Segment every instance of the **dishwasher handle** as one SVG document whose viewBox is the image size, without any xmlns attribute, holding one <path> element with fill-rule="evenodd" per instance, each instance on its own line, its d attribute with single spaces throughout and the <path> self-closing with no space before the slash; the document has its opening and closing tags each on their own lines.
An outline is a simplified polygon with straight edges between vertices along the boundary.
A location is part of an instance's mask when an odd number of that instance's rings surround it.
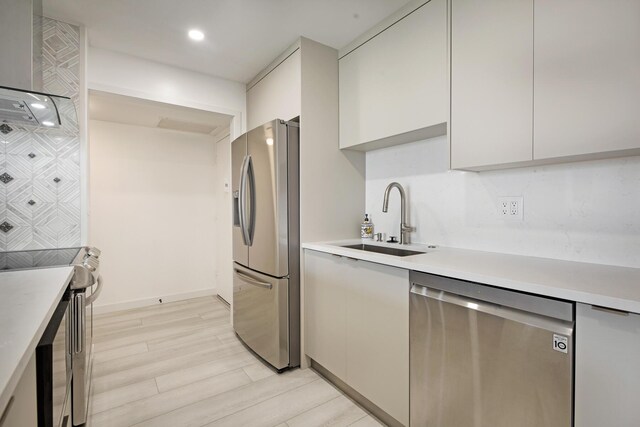
<svg viewBox="0 0 640 427">
<path fill-rule="evenodd" d="M 465 297 L 440 290 L 433 289 L 419 284 L 413 283 L 410 290 L 413 299 L 414 295 L 445 303 L 456 305 L 468 309 L 507 319 L 567 336 L 572 336 L 574 326 L 572 322 L 556 319 L 541 315 L 481 300 Z"/>
</svg>

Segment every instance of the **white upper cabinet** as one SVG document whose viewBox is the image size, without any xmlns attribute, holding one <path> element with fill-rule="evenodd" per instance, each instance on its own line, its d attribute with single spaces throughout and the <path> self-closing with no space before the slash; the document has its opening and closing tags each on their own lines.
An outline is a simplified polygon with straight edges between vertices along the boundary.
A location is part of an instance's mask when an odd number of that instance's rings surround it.
<svg viewBox="0 0 640 427">
<path fill-rule="evenodd" d="M 251 130 L 263 124 L 276 119 L 289 120 L 299 116 L 301 112 L 301 57 L 300 48 L 291 53 L 286 58 L 265 75 L 260 75 L 257 82 L 250 83 L 247 92 L 247 129 Z"/>
<path fill-rule="evenodd" d="M 428 138 L 446 133 L 448 99 L 447 68 L 447 0 L 432 0 L 403 17 L 395 17 L 387 28 L 382 25 L 381 32 L 357 41 L 344 51 L 339 61 L 340 120 L 340 147 L 365 150 Z"/>
<path fill-rule="evenodd" d="M 533 118 L 533 0 L 482 0 L 452 0 L 451 9 L 451 120 L 450 124 L 451 164 L 452 169 L 478 169 L 495 164 L 508 164 L 532 160 Z"/>
<path fill-rule="evenodd" d="M 628 0 L 511 0 L 451 0 L 451 113 L 450 124 L 451 168 L 479 170 L 614 157 L 640 154 L 640 79 L 638 75 L 640 68 L 640 2 Z"/>
<path fill-rule="evenodd" d="M 611 152 L 634 149 L 640 149 L 640 13 L 640 1 L 626 0 L 535 0 L 534 131 L 534 159 L 541 159 Z"/>
</svg>

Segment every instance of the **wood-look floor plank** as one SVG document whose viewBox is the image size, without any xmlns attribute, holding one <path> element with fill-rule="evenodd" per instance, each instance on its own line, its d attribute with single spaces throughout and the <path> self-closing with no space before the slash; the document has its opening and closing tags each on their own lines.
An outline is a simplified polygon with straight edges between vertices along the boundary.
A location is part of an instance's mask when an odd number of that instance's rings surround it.
<svg viewBox="0 0 640 427">
<path fill-rule="evenodd" d="M 230 342 L 239 341 L 239 339 L 235 333 L 234 331 L 229 331 L 229 332 L 221 334 L 218 335 L 218 339 L 219 338 L 221 342 Z"/>
<path fill-rule="evenodd" d="M 189 308 L 169 313 L 159 313 L 149 316 L 142 317 L 139 319 L 143 325 L 154 325 L 163 324 L 177 320 L 193 317 L 195 315 L 197 315 L 205 320 L 228 320 L 228 312 L 223 309 L 213 309 L 209 307 L 205 307 L 198 309 Z"/>
<path fill-rule="evenodd" d="M 90 422 L 90 427 L 99 427 L 130 426 L 162 415 L 227 391 L 236 389 L 251 382 L 243 370 L 239 369 L 210 378 L 146 398 L 134 401 L 118 407 L 92 415 Z M 180 422 L 174 426 L 181 426 Z"/>
<path fill-rule="evenodd" d="M 234 354 L 230 356 L 195 365 L 191 365 L 182 369 L 176 370 L 164 375 L 157 376 L 156 381 L 159 391 L 163 392 L 189 384 L 206 378 L 211 377 L 230 371 L 245 367 L 249 365 L 255 364 L 255 357 L 248 351 Z"/>
<path fill-rule="evenodd" d="M 384 427 L 384 424 L 383 424 L 376 419 L 370 415 L 367 415 L 350 425 L 350 426 L 357 427 L 379 427 L 383 426 Z"/>
<path fill-rule="evenodd" d="M 269 427 L 285 421 L 301 413 L 318 406 L 340 395 L 336 389 L 320 378 L 310 383 L 278 395 L 242 410 L 215 421 L 206 426 L 211 427 L 234 427 L 238 426 L 249 427 Z"/>
<path fill-rule="evenodd" d="M 98 352 L 97 350 L 94 354 L 94 364 L 104 363 L 115 359 L 147 352 L 149 350 L 148 345 L 144 342 L 139 342 L 124 346 L 115 348 L 108 350 Z"/>
<path fill-rule="evenodd" d="M 154 379 L 144 381 L 100 393 L 92 393 L 91 400 L 90 411 L 94 414 L 118 407 L 131 402 L 144 398 L 156 395 L 159 393 Z"/>
<path fill-rule="evenodd" d="M 286 372 L 280 375 L 270 377 L 229 391 L 180 408 L 155 418 L 151 419 L 139 424 L 141 426 L 147 426 L 160 427 L 164 426 L 171 427 L 177 426 L 188 427 L 201 426 L 242 410 L 285 392 L 295 389 L 318 379 L 318 375 L 309 369 Z"/>
<path fill-rule="evenodd" d="M 257 381 L 268 377 L 277 374 L 274 370 L 266 366 L 261 361 L 257 361 L 257 362 L 243 368 L 245 372 L 253 381 Z M 254 356 L 254 362 L 256 359 Z"/>
<path fill-rule="evenodd" d="M 94 376 L 93 385 L 97 393 L 114 388 L 142 381 L 172 372 L 184 368 L 185 366 L 196 365 L 220 358 L 239 353 L 246 352 L 245 348 L 237 344 L 225 344 L 216 348 L 192 353 L 183 354 L 166 360 L 154 361 L 128 369 L 119 371 L 103 376 Z"/>
<path fill-rule="evenodd" d="M 212 317 L 218 313 L 203 313 L 205 314 L 201 314 L 201 317 L 205 319 L 211 318 Z M 226 310 L 226 315 L 229 320 L 229 322 L 231 321 L 231 317 L 229 309 L 225 307 L 224 310 Z"/>
<path fill-rule="evenodd" d="M 212 328 L 226 323 L 223 321 L 204 320 L 197 316 L 195 317 L 174 322 L 170 324 L 162 325 L 142 326 L 134 330 L 128 330 L 94 338 L 94 344 L 96 351 L 102 351 L 132 344 L 179 334 L 186 334 L 190 332 L 205 328 Z"/>
<path fill-rule="evenodd" d="M 121 311 L 98 314 L 94 316 L 94 321 L 100 324 L 106 324 L 119 321 L 133 319 L 139 319 L 147 316 L 151 316 L 160 313 L 168 314 L 177 311 L 191 310 L 192 311 L 199 311 L 202 309 L 217 310 L 223 308 L 222 304 L 211 297 L 205 297 L 155 305 Z"/>
<path fill-rule="evenodd" d="M 95 363 L 93 374 L 96 378 L 115 373 L 127 370 L 140 368 L 150 363 L 158 363 L 185 355 L 194 354 L 212 351 L 230 347 L 231 344 L 223 346 L 215 336 L 188 345 L 177 348 L 169 348 L 128 355 L 103 362 Z"/>
<path fill-rule="evenodd" d="M 170 336 L 166 336 L 158 338 L 146 340 L 149 350 L 157 350 L 171 348 L 176 348 L 181 346 L 188 345 L 215 337 L 217 338 L 217 335 L 225 333 L 233 330 L 230 324 L 226 323 L 210 327 L 182 331 Z"/>
<path fill-rule="evenodd" d="M 308 427 L 323 426 L 330 427 L 348 426 L 353 423 L 368 415 L 367 413 L 344 395 L 340 396 L 307 411 L 297 416 L 286 421 L 287 427 Z"/>
<path fill-rule="evenodd" d="M 142 326 L 142 319 L 129 319 L 117 322 L 113 322 L 109 324 L 105 325 L 97 324 L 94 321 L 93 330 L 94 336 L 106 335 L 114 332 Z"/>
</svg>

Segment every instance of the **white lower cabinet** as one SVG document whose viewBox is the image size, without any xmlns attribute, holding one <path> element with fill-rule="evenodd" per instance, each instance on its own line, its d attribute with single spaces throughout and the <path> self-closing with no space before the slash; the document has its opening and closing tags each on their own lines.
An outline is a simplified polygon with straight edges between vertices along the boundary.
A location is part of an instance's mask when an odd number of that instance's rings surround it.
<svg viewBox="0 0 640 427">
<path fill-rule="evenodd" d="M 305 340 L 306 354 L 399 422 L 405 425 L 409 423 L 409 356 L 408 320 L 409 282 L 408 271 L 396 268 L 315 251 L 305 250 Z"/>
<path fill-rule="evenodd" d="M 329 254 L 305 250 L 304 264 L 305 353 L 342 380 L 347 382 L 346 341 L 346 301 L 348 282 L 348 267 L 343 259 Z"/>
<path fill-rule="evenodd" d="M 38 426 L 37 390 L 36 367 L 36 358 L 34 354 L 28 363 L 8 403 L 5 408 L 0 408 L 0 427 L 34 427 Z"/>
<path fill-rule="evenodd" d="M 640 426 L 640 315 L 603 309 L 584 304 L 577 304 L 576 321 L 575 411 L 575 426 L 586 427 L 599 427 L 604 426 L 613 427 Z"/>
</svg>

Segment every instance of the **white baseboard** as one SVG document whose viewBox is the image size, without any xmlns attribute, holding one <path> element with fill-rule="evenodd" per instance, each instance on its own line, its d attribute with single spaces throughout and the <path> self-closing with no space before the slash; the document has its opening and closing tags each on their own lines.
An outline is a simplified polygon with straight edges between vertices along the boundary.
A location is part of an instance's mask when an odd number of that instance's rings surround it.
<svg viewBox="0 0 640 427">
<path fill-rule="evenodd" d="M 172 294 L 127 301 L 116 303 L 101 305 L 94 305 L 93 310 L 95 314 L 101 314 L 137 308 L 177 301 L 206 296 L 213 296 L 217 295 L 217 290 L 214 288 L 209 288 L 200 290 L 182 293 Z"/>
</svg>

